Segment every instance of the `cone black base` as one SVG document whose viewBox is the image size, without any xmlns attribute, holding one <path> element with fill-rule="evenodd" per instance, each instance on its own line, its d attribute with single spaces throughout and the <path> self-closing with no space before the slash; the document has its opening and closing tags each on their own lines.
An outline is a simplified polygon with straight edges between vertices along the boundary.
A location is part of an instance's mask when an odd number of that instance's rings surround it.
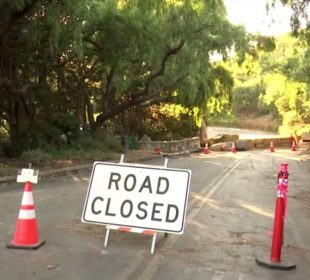
<svg viewBox="0 0 310 280">
<path fill-rule="evenodd" d="M 12 244 L 7 244 L 6 247 L 10 249 L 18 249 L 31 250 L 35 250 L 39 248 L 44 244 L 45 244 L 45 240 L 43 240 L 35 244 L 31 245 L 17 245 L 10 243 Z"/>
<path fill-rule="evenodd" d="M 276 270 L 291 270 L 296 269 L 296 264 L 290 263 L 290 262 L 286 260 L 282 260 L 281 262 L 272 262 L 269 257 L 260 257 L 255 259 L 257 264 L 264 267 Z"/>
</svg>

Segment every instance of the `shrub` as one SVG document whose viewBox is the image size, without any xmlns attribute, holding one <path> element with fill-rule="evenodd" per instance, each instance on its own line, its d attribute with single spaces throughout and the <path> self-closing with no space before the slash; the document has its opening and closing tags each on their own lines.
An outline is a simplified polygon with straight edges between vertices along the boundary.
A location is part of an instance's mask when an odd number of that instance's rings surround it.
<svg viewBox="0 0 310 280">
<path fill-rule="evenodd" d="M 153 140 L 177 140 L 197 136 L 199 128 L 196 123 L 194 115 L 191 111 L 187 112 L 180 112 L 177 114 L 171 114 L 167 112 L 161 110 L 161 108 L 153 106 L 146 117 L 142 120 L 140 130 L 139 136 L 146 134 Z"/>
<path fill-rule="evenodd" d="M 264 107 L 259 107 L 260 102 L 259 97 L 262 93 L 264 93 L 265 88 L 264 87 L 261 83 L 259 83 L 249 86 L 238 87 L 234 90 L 233 97 L 232 110 L 235 115 L 242 116 L 249 114 L 253 114 L 253 112 L 257 112 L 259 114 L 257 115 L 266 113 L 266 108 Z"/>
<path fill-rule="evenodd" d="M 120 152 L 122 150 L 121 143 L 120 139 L 118 138 L 114 135 L 108 132 L 108 131 L 104 129 L 100 129 L 96 131 L 93 136 L 95 141 L 97 141 L 97 142 L 101 149 L 108 151 Z"/>
<path fill-rule="evenodd" d="M 34 165 L 38 165 L 38 166 L 49 163 L 50 162 L 52 158 L 51 155 L 39 149 L 34 150 L 28 151 L 23 152 L 21 158 L 26 161 L 31 163 Z"/>
<path fill-rule="evenodd" d="M 4 156 L 9 158 L 14 157 L 19 157 L 26 148 L 30 149 L 29 148 L 29 143 L 28 139 L 23 139 L 25 140 L 21 140 L 12 142 L 8 140 L 3 141 L 1 142 L 2 152 Z"/>
<path fill-rule="evenodd" d="M 53 115 L 52 119 L 50 120 L 51 126 L 55 127 L 61 131 L 61 134 L 65 134 L 68 140 L 69 145 L 72 141 L 74 141 L 79 137 L 80 133 L 80 123 L 79 121 L 74 115 L 70 114 L 55 114 L 57 115 Z"/>
<path fill-rule="evenodd" d="M 121 143 L 119 139 L 115 136 L 110 134 L 106 131 L 104 129 L 100 129 L 93 134 L 86 134 L 81 137 L 77 142 L 75 146 L 77 149 L 90 150 L 97 150 L 119 152 L 121 151 Z"/>
<path fill-rule="evenodd" d="M 75 146 L 76 146 L 77 149 L 88 150 L 92 150 L 101 149 L 102 147 L 102 143 L 96 139 L 91 135 L 90 134 L 88 135 L 89 134 L 82 136 L 77 142 Z"/>
</svg>

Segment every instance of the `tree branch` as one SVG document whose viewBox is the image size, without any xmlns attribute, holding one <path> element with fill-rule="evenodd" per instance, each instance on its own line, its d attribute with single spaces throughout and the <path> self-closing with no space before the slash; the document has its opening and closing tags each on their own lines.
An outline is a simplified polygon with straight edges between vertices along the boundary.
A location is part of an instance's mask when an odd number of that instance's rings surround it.
<svg viewBox="0 0 310 280">
<path fill-rule="evenodd" d="M 182 39 L 176 47 L 172 48 L 168 48 L 162 59 L 160 69 L 150 74 L 147 78 L 144 84 L 144 89 L 141 91 L 137 91 L 132 95 L 134 99 L 135 98 L 143 95 L 147 95 L 149 91 L 150 85 L 154 80 L 160 76 L 164 75 L 166 67 L 166 64 L 168 60 L 171 56 L 176 54 L 181 50 L 185 43 L 186 42 Z"/>
<path fill-rule="evenodd" d="M 103 50 L 103 46 L 102 46 L 90 38 L 88 37 L 83 37 L 83 41 L 88 43 L 94 46 L 97 50 L 97 51 L 101 51 Z"/>
<path fill-rule="evenodd" d="M 146 102 L 150 105 L 154 104 L 158 104 L 161 102 L 168 101 L 172 100 L 172 94 L 174 90 L 176 85 L 186 77 L 188 75 L 183 75 L 177 79 L 168 87 L 166 87 L 162 89 L 161 88 L 155 91 L 154 93 L 146 95 L 141 95 L 135 98 L 130 98 L 125 101 L 122 102 L 122 103 L 106 112 L 101 114 L 97 117 L 96 122 L 97 127 L 98 127 L 105 121 L 115 116 L 121 112 L 126 110 L 134 106 L 137 106 L 142 104 Z M 167 95 L 159 95 L 164 92 Z"/>
<path fill-rule="evenodd" d="M 146 81 L 145 92 L 147 92 L 149 85 L 151 82 L 151 81 L 164 74 L 166 66 L 167 60 L 168 62 L 169 57 L 176 54 L 181 50 L 185 43 L 186 42 L 182 39 L 178 45 L 177 46 L 173 48 L 169 48 L 166 52 L 161 62 L 161 65 L 159 70 L 153 73 L 148 76 Z"/>
</svg>

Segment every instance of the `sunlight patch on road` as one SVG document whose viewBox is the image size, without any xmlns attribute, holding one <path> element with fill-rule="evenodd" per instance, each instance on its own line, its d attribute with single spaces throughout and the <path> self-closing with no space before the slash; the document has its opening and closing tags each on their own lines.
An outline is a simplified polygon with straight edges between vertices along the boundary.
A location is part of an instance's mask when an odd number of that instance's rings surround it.
<svg viewBox="0 0 310 280">
<path fill-rule="evenodd" d="M 274 214 L 259 207 L 249 204 L 245 202 L 241 202 L 240 205 L 242 207 L 248 210 L 261 215 L 265 216 L 269 218 L 274 218 Z"/>
<path fill-rule="evenodd" d="M 76 182 L 80 182 L 81 181 L 80 178 L 76 177 L 77 176 L 72 176 L 72 180 Z"/>
<path fill-rule="evenodd" d="M 245 154 L 244 152 L 240 153 L 234 153 L 227 151 L 219 151 L 221 152 L 213 151 L 209 151 L 209 153 L 207 154 L 202 153 L 193 155 L 196 157 L 203 158 L 213 159 L 218 158 L 230 158 L 239 159 L 243 158 L 244 154 Z"/>
<path fill-rule="evenodd" d="M 199 229 L 203 229 L 203 230 L 207 228 L 208 227 L 204 224 L 200 222 L 194 220 L 193 222 L 192 220 L 192 226 L 195 226 L 199 228 Z"/>
<path fill-rule="evenodd" d="M 296 155 L 284 154 L 290 152 L 286 150 L 279 150 L 274 153 L 268 155 L 272 156 L 285 159 L 297 161 L 305 161 L 310 160 L 310 159 L 309 155 Z"/>
<path fill-rule="evenodd" d="M 208 204 L 208 206 L 217 210 L 220 210 L 221 209 L 218 205 L 216 201 L 207 197 L 201 195 L 197 193 L 191 192 L 191 197 L 196 200 L 200 201 L 200 202 Z"/>
</svg>

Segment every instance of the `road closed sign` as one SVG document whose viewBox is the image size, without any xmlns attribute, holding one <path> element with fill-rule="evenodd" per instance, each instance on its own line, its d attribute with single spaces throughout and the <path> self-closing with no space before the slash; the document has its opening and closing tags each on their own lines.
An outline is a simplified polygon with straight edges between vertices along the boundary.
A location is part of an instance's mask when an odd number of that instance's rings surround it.
<svg viewBox="0 0 310 280">
<path fill-rule="evenodd" d="M 183 233 L 184 229 L 191 175 L 191 170 L 176 169 L 132 164 L 122 164 L 99 162 L 94 162 L 82 216 L 82 221 L 86 223 L 113 225 L 124 227 L 132 227 L 179 234 Z"/>
</svg>

